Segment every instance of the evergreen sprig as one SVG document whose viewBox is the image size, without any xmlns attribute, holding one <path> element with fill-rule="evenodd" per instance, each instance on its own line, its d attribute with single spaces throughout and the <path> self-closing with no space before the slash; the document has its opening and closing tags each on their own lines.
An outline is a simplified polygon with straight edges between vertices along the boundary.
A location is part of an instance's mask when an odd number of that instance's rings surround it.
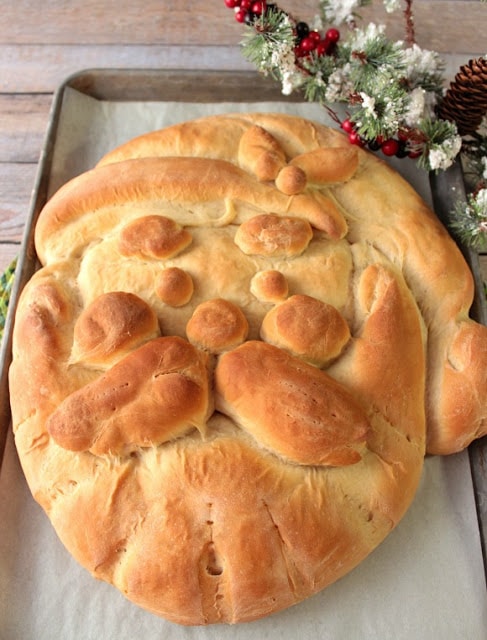
<svg viewBox="0 0 487 640">
<path fill-rule="evenodd" d="M 308 73 L 303 80 L 302 88 L 306 101 L 311 102 L 316 102 L 322 105 L 326 105 L 328 101 L 327 98 L 327 92 L 330 77 L 335 70 L 336 66 L 335 60 L 329 56 L 318 56 L 312 53 L 309 58 L 303 63 L 303 67 Z"/>
<path fill-rule="evenodd" d="M 351 79 L 357 91 L 368 91 L 378 75 L 386 74 L 390 80 L 396 83 L 400 82 L 404 76 L 405 66 L 402 56 L 402 50 L 399 44 L 391 41 L 383 34 L 379 33 L 366 39 L 361 48 L 357 48 L 353 40 L 341 48 L 342 56 L 348 58 L 350 62 L 350 71 Z"/>
<path fill-rule="evenodd" d="M 475 194 L 469 194 L 467 198 L 467 202 L 458 202 L 455 207 L 453 213 L 453 218 L 450 224 L 452 229 L 463 243 L 470 246 L 474 249 L 480 251 L 487 251 L 487 189 L 484 189 Z"/>
<path fill-rule="evenodd" d="M 294 26 L 287 14 L 277 9 L 272 8 L 262 13 L 260 17 L 256 19 L 252 26 L 246 29 L 241 44 L 243 56 L 261 71 L 265 73 L 271 72 L 273 76 L 280 78 L 279 64 L 280 60 L 275 51 L 286 50 L 293 51 L 295 41 Z"/>
<path fill-rule="evenodd" d="M 418 129 L 418 137 L 417 150 L 420 154 L 418 158 L 418 165 L 425 170 L 433 170 L 437 172 L 440 170 L 446 170 L 452 163 L 452 158 L 456 158 L 460 152 L 462 145 L 462 141 L 456 134 L 457 129 L 454 123 L 444 120 L 426 118 L 422 120 Z"/>
<path fill-rule="evenodd" d="M 368 78 L 368 82 L 361 84 L 363 89 L 360 94 L 360 104 L 354 112 L 354 119 L 358 132 L 364 139 L 373 140 L 380 138 L 390 138 L 397 134 L 407 109 L 408 93 L 401 84 L 395 81 L 385 69 L 382 73 Z"/>
<path fill-rule="evenodd" d="M 487 185 L 487 131 L 481 127 L 475 134 L 464 140 L 462 150 L 463 169 L 471 191 L 475 192 Z"/>
</svg>

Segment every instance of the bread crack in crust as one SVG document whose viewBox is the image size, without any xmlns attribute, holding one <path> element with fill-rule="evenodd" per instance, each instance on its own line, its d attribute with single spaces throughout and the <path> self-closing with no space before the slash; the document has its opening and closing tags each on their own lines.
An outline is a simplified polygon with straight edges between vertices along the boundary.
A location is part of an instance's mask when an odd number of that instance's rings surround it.
<svg viewBox="0 0 487 640">
<path fill-rule="evenodd" d="M 115 585 L 128 599 L 156 614 L 183 625 L 252 621 L 300 602 L 354 569 L 394 528 L 413 501 L 426 455 L 457 452 L 487 431 L 487 329 L 467 317 L 473 294 L 472 279 L 460 253 L 438 221 L 409 185 L 380 160 L 350 144 L 340 132 L 293 116 L 254 113 L 207 117 L 143 135 L 108 153 L 97 166 L 67 183 L 46 203 L 36 226 L 36 248 L 43 266 L 25 287 L 17 309 L 10 374 L 12 416 L 17 449 L 32 494 L 45 510 L 64 545 L 94 576 Z"/>
</svg>

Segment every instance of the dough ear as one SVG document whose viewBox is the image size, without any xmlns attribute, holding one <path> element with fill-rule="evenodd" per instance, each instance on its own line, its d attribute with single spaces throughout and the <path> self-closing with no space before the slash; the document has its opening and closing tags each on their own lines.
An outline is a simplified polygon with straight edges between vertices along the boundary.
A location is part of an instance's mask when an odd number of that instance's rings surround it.
<svg viewBox="0 0 487 640">
<path fill-rule="evenodd" d="M 441 357 L 432 368 L 432 383 L 429 388 L 431 396 L 429 404 L 437 410 L 430 417 L 427 436 L 427 451 L 431 454 L 448 454 L 461 451 L 474 440 L 487 434 L 487 327 L 467 319 L 454 325 L 453 330 L 443 336 L 438 346 L 441 350 Z"/>
</svg>

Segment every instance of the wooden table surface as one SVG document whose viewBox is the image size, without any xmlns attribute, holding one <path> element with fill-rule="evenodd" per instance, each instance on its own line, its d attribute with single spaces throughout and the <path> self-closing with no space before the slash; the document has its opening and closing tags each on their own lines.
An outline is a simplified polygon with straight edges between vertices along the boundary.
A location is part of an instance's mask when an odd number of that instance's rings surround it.
<svg viewBox="0 0 487 640">
<path fill-rule="evenodd" d="M 143 0 L 43 0 L 2 0 L 0 18 L 0 273 L 18 255 L 36 174 L 39 156 L 44 142 L 54 90 L 72 73 L 89 68 L 219 69 L 238 70 L 253 68 L 242 57 L 239 46 L 244 29 L 235 19 L 222 0 Z M 419 45 L 443 53 L 448 64 L 448 78 L 452 78 L 460 64 L 485 53 L 484 35 L 487 30 L 487 5 L 477 0 L 414 0 L 416 36 Z M 395 39 L 404 37 L 402 18 L 397 13 L 390 16 L 385 13 L 381 0 L 374 0 L 371 6 L 361 11 L 364 20 L 387 24 L 388 34 Z M 311 20 L 317 11 L 318 0 L 282 0 L 277 3 L 300 19 Z M 487 260 L 482 256 L 483 270 L 487 275 Z"/>
</svg>

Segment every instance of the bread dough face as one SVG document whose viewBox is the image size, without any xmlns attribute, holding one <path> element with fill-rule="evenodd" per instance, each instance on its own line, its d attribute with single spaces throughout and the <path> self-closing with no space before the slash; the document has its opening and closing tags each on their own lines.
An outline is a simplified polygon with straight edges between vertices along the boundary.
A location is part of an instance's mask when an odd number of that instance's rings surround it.
<svg viewBox="0 0 487 640">
<path fill-rule="evenodd" d="M 351 571 L 387 536 L 409 507 L 420 479 L 425 451 L 443 454 L 462 449 L 485 429 L 487 330 L 467 318 L 473 282 L 460 254 L 432 213 L 407 184 L 381 161 L 350 144 L 339 132 L 296 117 L 270 114 L 230 114 L 184 123 L 131 140 L 102 159 L 98 165 L 61 188 L 46 205 L 36 226 L 36 247 L 43 266 L 25 288 L 17 311 L 10 381 L 15 440 L 28 484 L 70 553 L 95 576 L 113 584 L 133 602 L 169 620 L 188 625 L 253 620 L 295 604 Z M 461 388 L 459 401 L 450 391 Z"/>
</svg>

